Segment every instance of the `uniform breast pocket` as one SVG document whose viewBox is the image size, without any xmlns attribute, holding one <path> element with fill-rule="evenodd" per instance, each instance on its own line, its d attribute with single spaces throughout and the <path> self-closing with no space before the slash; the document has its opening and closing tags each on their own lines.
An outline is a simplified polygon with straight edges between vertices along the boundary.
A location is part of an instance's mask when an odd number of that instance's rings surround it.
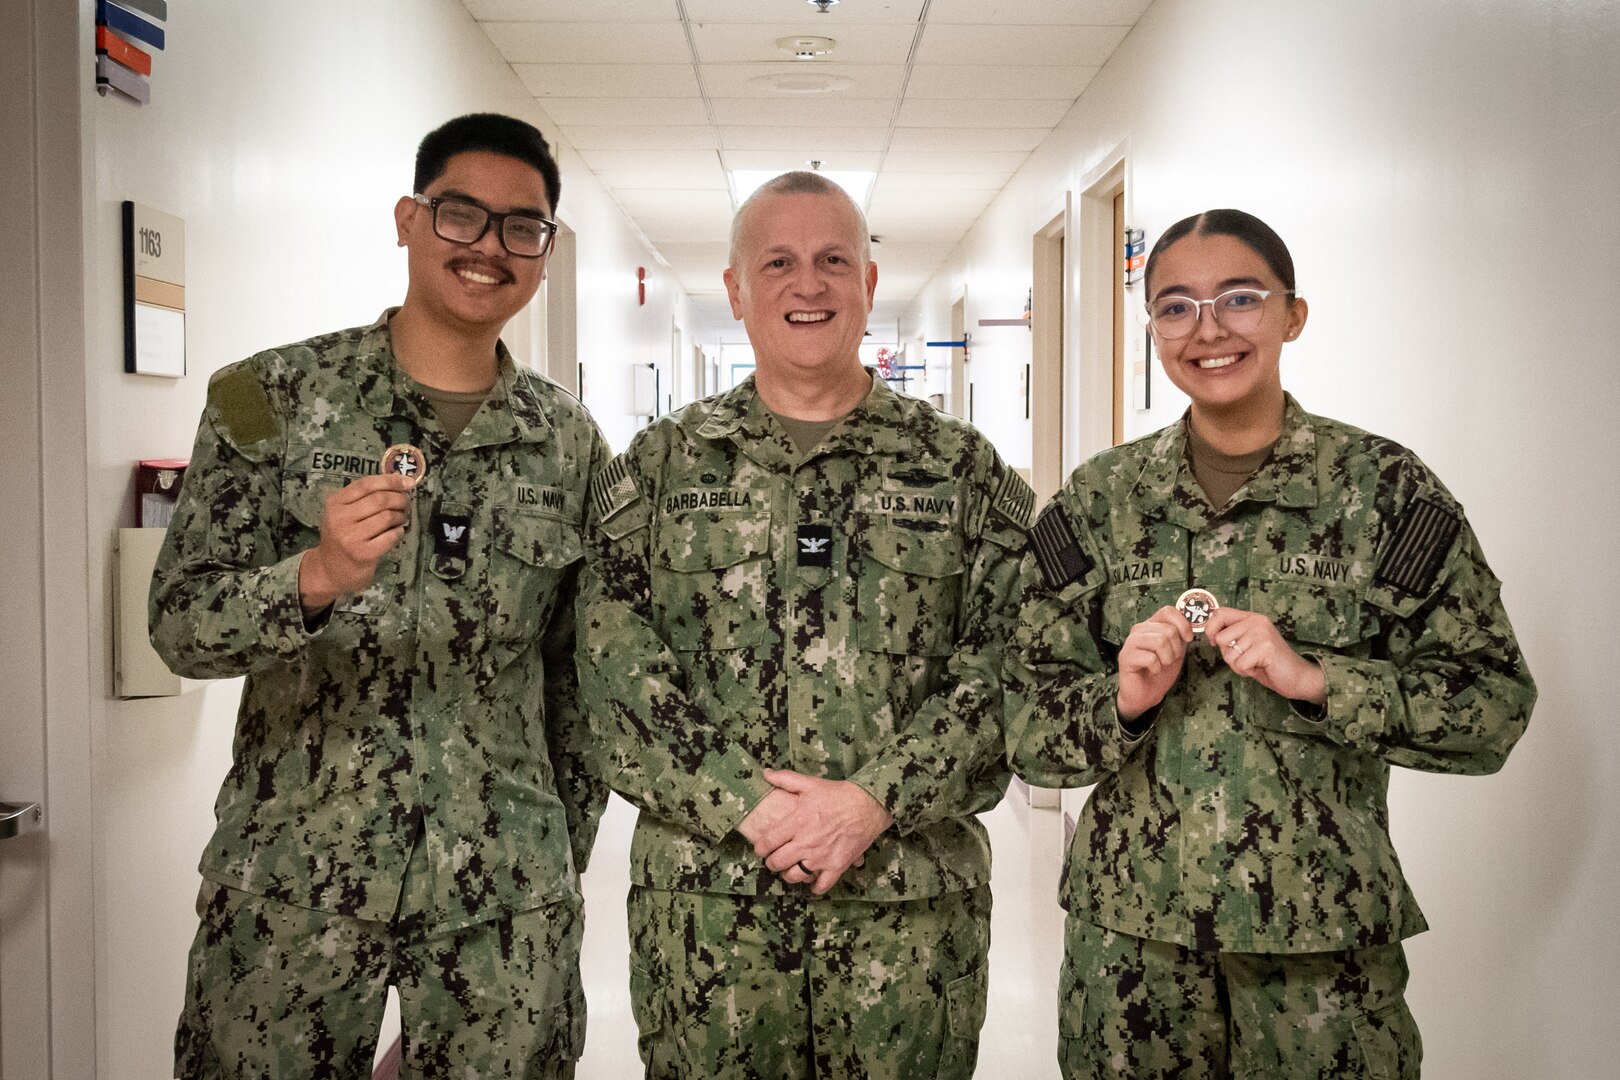
<svg viewBox="0 0 1620 1080">
<path fill-rule="evenodd" d="M 492 529 L 487 588 L 488 622 L 490 637 L 502 640 L 530 640 L 541 631 L 554 607 L 557 586 L 569 568 L 584 557 L 579 526 L 546 515 L 498 507 L 492 513 Z"/>
<path fill-rule="evenodd" d="M 890 526 L 871 529 L 858 538 L 861 552 L 858 587 L 857 641 L 862 650 L 916 656 L 949 656 L 954 650 L 966 569 L 963 539 L 958 533 L 916 531 Z"/>
<path fill-rule="evenodd" d="M 769 517 L 728 515 L 697 515 L 698 520 L 660 521 L 655 540 L 652 596 L 658 625 L 669 646 L 678 651 L 730 650 L 759 644 L 768 636 L 767 596 L 771 581 Z"/>
<path fill-rule="evenodd" d="M 1252 586 L 1250 601 L 1253 609 L 1271 619 L 1283 639 L 1298 646 L 1312 647 L 1309 651 L 1358 652 L 1357 645 L 1378 633 L 1379 624 L 1374 608 L 1364 604 L 1358 592 L 1352 588 L 1278 578 L 1257 580 Z"/>
<path fill-rule="evenodd" d="M 1174 604 L 1186 586 L 1178 584 L 1157 583 L 1138 585 L 1112 585 L 1104 594 L 1102 606 L 1102 629 L 1104 639 L 1117 646 L 1123 643 L 1133 627 L 1147 620 L 1162 607 Z"/>
</svg>

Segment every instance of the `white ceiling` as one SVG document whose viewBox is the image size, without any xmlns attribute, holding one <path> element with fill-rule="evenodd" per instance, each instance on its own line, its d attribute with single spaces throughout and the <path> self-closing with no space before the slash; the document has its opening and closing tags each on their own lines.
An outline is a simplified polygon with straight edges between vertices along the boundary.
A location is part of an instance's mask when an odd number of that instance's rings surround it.
<svg viewBox="0 0 1620 1080">
<path fill-rule="evenodd" d="M 828 169 L 878 172 L 867 208 L 880 275 L 873 325 L 891 330 L 896 319 L 1029 154 L 1048 136 L 1152 0 L 844 0 L 822 15 L 806 0 L 461 0 L 518 76 L 669 265 L 705 320 L 719 327 L 731 323 L 721 279 L 733 206 L 725 171 L 733 169 L 791 170 L 817 159 Z M 766 85 L 766 76 L 835 76 L 841 90 L 785 94 Z M 775 40 L 808 35 L 833 38 L 837 46 L 818 60 L 796 61 Z"/>
</svg>

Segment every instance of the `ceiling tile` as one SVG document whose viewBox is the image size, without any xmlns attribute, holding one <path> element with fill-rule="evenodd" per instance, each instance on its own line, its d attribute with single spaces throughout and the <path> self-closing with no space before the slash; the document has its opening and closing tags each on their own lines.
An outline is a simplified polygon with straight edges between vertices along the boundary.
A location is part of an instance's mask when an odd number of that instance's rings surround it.
<svg viewBox="0 0 1620 1080">
<path fill-rule="evenodd" d="M 843 151 L 865 151 L 882 150 L 888 138 L 888 130 L 882 127 L 866 128 L 799 128 L 736 126 L 725 126 L 720 129 L 723 144 L 728 149 L 763 150 L 792 150 L 800 153 L 800 160 L 811 158 L 831 159 L 834 154 Z"/>
<path fill-rule="evenodd" d="M 620 204 L 634 213 L 638 219 L 645 215 L 649 220 L 680 215 L 703 217 L 710 219 L 721 218 L 729 225 L 733 210 L 729 193 L 725 191 L 699 190 L 677 190 L 663 191 L 645 189 L 616 192 L 616 197 Z"/>
<path fill-rule="evenodd" d="M 715 123 L 734 127 L 869 128 L 878 123 L 886 123 L 893 112 L 896 102 L 892 99 L 862 99 L 818 95 L 799 98 L 777 99 L 725 99 L 712 101 Z"/>
<path fill-rule="evenodd" d="M 541 99 L 553 97 L 577 98 L 586 97 L 643 98 L 654 97 L 701 97 L 694 69 L 691 65 L 577 64 L 534 64 L 518 63 L 510 65 L 532 94 Z"/>
<path fill-rule="evenodd" d="M 835 31 L 842 27 L 870 23 L 916 23 L 921 16 L 924 0 L 852 0 L 820 14 L 804 0 L 684 0 L 687 17 L 694 23 L 760 23 L 795 22 L 794 32 L 837 37 Z"/>
<path fill-rule="evenodd" d="M 481 21 L 507 20 L 573 22 L 680 21 L 676 0 L 462 0 L 463 4 L 475 18 Z"/>
<path fill-rule="evenodd" d="M 565 126 L 562 133 L 577 150 L 718 150 L 716 131 L 708 125 L 668 126 Z"/>
<path fill-rule="evenodd" d="M 727 170 L 773 170 L 784 172 L 807 168 L 810 155 L 802 150 L 753 150 L 728 148 L 722 151 L 722 163 Z M 827 154 L 823 159 L 823 169 L 843 171 L 876 171 L 882 153 L 874 151 L 841 151 Z"/>
<path fill-rule="evenodd" d="M 544 109 L 556 124 L 563 126 L 602 126 L 663 124 L 676 125 L 706 124 L 709 120 L 701 98 L 552 98 L 545 98 Z"/>
<path fill-rule="evenodd" d="M 1010 127 L 1006 128 L 983 127 L 979 128 L 895 128 L 891 148 L 900 151 L 948 151 L 953 149 L 991 151 L 1028 151 L 1034 149 L 1050 132 L 1049 128 Z"/>
<path fill-rule="evenodd" d="M 906 88 L 906 99 L 965 98 L 988 100 L 1058 100 L 1071 102 L 1081 94 L 1100 68 L 1072 66 L 980 65 L 931 65 L 919 64 L 914 66 Z"/>
<path fill-rule="evenodd" d="M 929 24 L 967 23 L 1011 25 L 1018 24 L 1107 25 L 1132 26 L 1150 5 L 1151 0 L 932 0 L 928 10 Z"/>
<path fill-rule="evenodd" d="M 1028 152 L 959 150 L 949 151 L 909 151 L 892 149 L 884 160 L 884 169 L 908 172 L 924 172 L 946 177 L 970 173 L 995 174 L 1008 177 L 1019 168 L 1028 157 Z"/>
<path fill-rule="evenodd" d="M 901 192 L 934 192 L 943 188 L 950 189 L 998 192 L 1012 175 L 1012 170 L 997 173 L 983 172 L 906 172 L 885 166 L 876 185 L 876 191 L 891 194 Z"/>
<path fill-rule="evenodd" d="M 1047 100 L 957 100 L 943 99 L 909 100 L 902 103 L 897 124 L 904 127 L 937 127 L 946 128 L 1011 126 L 1020 127 L 1029 126 L 1049 129 L 1057 124 L 1072 106 L 1072 102 Z"/>
<path fill-rule="evenodd" d="M 904 64 L 865 64 L 825 63 L 801 64 L 785 63 L 701 64 L 698 69 L 703 86 L 710 98 L 755 98 L 804 100 L 828 95 L 787 95 L 752 80 L 778 75 L 801 75 L 807 72 L 851 80 L 852 85 L 835 93 L 841 97 L 870 98 L 897 97 L 906 80 Z"/>
<path fill-rule="evenodd" d="M 832 30 L 808 29 L 795 24 L 694 24 L 691 28 L 698 61 L 705 64 L 791 61 L 792 56 L 775 45 L 776 39 L 810 34 L 834 38 L 837 44 L 827 58 L 844 63 L 903 64 L 910 53 L 916 29 L 910 25 L 862 25 L 843 36 Z"/>
<path fill-rule="evenodd" d="M 519 63 L 589 64 L 594 63 L 675 64 L 691 62 L 691 52 L 683 28 L 677 23 L 584 23 L 486 22 L 481 24 L 487 35 L 508 62 Z"/>
<path fill-rule="evenodd" d="M 659 251 L 673 264 L 709 263 L 716 267 L 724 267 L 728 261 L 729 249 L 729 242 L 723 241 L 692 243 L 667 243 L 659 246 Z"/>
<path fill-rule="evenodd" d="M 868 213 L 875 215 L 893 215 L 909 217 L 978 215 L 997 193 L 992 191 L 946 187 L 927 192 L 917 191 L 887 191 L 881 176 L 869 204 Z"/>
<path fill-rule="evenodd" d="M 716 161 L 705 169 L 680 169 L 660 168 L 641 170 L 621 169 L 603 170 L 595 173 L 609 188 L 619 192 L 643 189 L 696 190 L 729 190 L 726 176 Z"/>
<path fill-rule="evenodd" d="M 914 60 L 920 64 L 980 64 L 1101 66 L 1130 30 L 1125 26 L 1067 26 L 949 25 L 930 22 Z"/>
<path fill-rule="evenodd" d="M 658 215 L 636 215 L 637 223 L 655 247 L 667 242 L 712 242 L 729 234 L 731 216 L 729 212 L 719 218 L 678 214 Z"/>
<path fill-rule="evenodd" d="M 671 151 L 637 150 L 594 150 L 580 152 L 587 165 L 596 173 L 618 170 L 651 171 L 662 169 L 677 171 L 703 171 L 714 166 L 718 159 L 716 152 L 705 150 Z"/>
</svg>

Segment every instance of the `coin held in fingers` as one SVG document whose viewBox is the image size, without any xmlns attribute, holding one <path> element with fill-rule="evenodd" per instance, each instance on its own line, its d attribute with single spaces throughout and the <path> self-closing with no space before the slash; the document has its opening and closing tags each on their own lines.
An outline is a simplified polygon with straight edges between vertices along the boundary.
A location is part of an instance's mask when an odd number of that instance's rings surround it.
<svg viewBox="0 0 1620 1080">
<path fill-rule="evenodd" d="M 1202 634 L 1210 617 L 1220 606 L 1215 596 L 1207 590 L 1197 587 L 1186 590 L 1176 601 L 1175 608 L 1190 622 L 1194 634 Z"/>
<path fill-rule="evenodd" d="M 413 487 L 425 477 L 427 466 L 425 455 L 421 450 L 409 444 L 396 444 L 388 448 L 382 456 L 380 463 L 384 474 L 397 474 L 405 477 Z"/>
</svg>

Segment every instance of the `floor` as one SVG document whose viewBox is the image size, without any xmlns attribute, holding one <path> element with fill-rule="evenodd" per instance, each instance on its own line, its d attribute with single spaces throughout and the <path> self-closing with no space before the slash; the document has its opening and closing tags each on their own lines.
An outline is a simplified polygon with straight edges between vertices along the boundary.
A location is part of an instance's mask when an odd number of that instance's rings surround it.
<svg viewBox="0 0 1620 1080">
<path fill-rule="evenodd" d="M 987 1018 L 982 1035 L 977 1080 L 1045 1080 L 1056 1077 L 1056 977 L 1062 949 L 1062 913 L 1056 902 L 1062 830 L 1058 809 L 1032 808 L 1023 790 L 1016 785 L 996 810 L 984 815 L 994 851 L 991 980 Z M 631 1080 L 642 1075 L 628 995 L 628 944 L 623 903 L 628 889 L 628 849 L 636 811 L 615 796 L 607 810 L 585 879 L 586 933 L 582 961 L 589 1012 L 587 1047 L 577 1071 L 577 1080 Z"/>
</svg>

